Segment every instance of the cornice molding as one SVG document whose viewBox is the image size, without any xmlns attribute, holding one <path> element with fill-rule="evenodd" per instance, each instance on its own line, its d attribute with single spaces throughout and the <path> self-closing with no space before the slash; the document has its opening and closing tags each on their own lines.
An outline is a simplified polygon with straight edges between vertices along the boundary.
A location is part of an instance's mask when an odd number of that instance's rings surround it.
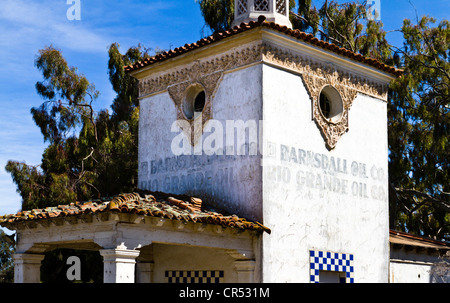
<svg viewBox="0 0 450 303">
<path fill-rule="evenodd" d="M 283 48 L 268 42 L 259 41 L 259 42 L 245 45 L 221 54 L 202 59 L 180 67 L 175 67 L 167 72 L 151 75 L 139 81 L 139 94 L 141 99 L 145 98 L 154 94 L 167 91 L 175 105 L 177 113 L 176 119 L 188 121 L 191 126 L 191 144 L 194 145 L 197 137 L 194 133 L 194 119 L 189 120 L 184 115 L 182 106 L 186 91 L 191 85 L 200 84 L 205 88 L 206 98 L 205 108 L 202 114 L 202 127 L 214 117 L 212 107 L 215 94 L 223 78 L 224 73 L 258 63 L 263 63 L 295 73 L 300 75 L 311 98 L 312 112 L 312 118 L 316 123 L 322 134 L 329 149 L 334 149 L 338 141 L 348 130 L 348 113 L 358 92 L 387 102 L 388 83 L 373 80 L 329 62 L 322 61 L 307 55 Z M 320 111 L 319 98 L 321 90 L 325 85 L 330 85 L 336 88 L 341 95 L 344 107 L 342 118 L 337 122 L 332 122 L 326 119 Z"/>
</svg>

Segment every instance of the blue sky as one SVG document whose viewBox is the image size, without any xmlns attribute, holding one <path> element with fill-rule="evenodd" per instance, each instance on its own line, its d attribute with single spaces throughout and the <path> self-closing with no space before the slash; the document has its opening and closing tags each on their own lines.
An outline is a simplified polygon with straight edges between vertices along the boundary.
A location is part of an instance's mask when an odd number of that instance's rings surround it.
<svg viewBox="0 0 450 303">
<path fill-rule="evenodd" d="M 73 1 L 61 0 L 0 0 L 0 198 L 0 215 L 17 212 L 21 206 L 21 199 L 11 178 L 4 169 L 8 160 L 24 161 L 28 164 L 37 165 L 41 163 L 41 156 L 46 145 L 43 141 L 39 130 L 32 120 L 30 112 L 31 107 L 38 107 L 43 101 L 36 93 L 34 84 L 42 78 L 34 66 L 34 59 L 39 49 L 52 45 L 61 50 L 69 65 L 76 66 L 96 87 L 101 93 L 96 105 L 98 109 L 109 108 L 114 97 L 107 75 L 107 50 L 110 44 L 118 41 L 123 52 L 130 47 L 141 43 L 147 47 L 166 49 L 173 48 L 197 41 L 205 34 L 203 20 L 197 3 L 193 0 L 126 0 L 116 1 L 94 0 L 80 0 L 81 20 L 68 20 L 67 12 Z M 421 0 L 401 0 L 395 1 L 381 0 L 381 18 L 387 31 L 399 29 L 404 18 L 416 19 L 415 7 L 419 16 L 427 14 L 439 20 L 449 19 L 450 1 L 446 0 L 425 1 Z M 387 37 L 395 44 L 401 43 L 401 36 L 394 32 Z M 323 2 L 315 0 L 317 5 Z"/>
</svg>

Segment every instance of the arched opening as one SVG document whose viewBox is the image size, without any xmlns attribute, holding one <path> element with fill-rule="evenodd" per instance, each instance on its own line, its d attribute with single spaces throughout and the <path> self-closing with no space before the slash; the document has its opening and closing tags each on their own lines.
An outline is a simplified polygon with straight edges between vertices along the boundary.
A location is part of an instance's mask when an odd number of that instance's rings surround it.
<svg viewBox="0 0 450 303">
<path fill-rule="evenodd" d="M 103 259 L 98 251 L 83 250 L 62 248 L 58 248 L 45 253 L 45 257 L 41 264 L 40 274 L 42 283 L 103 283 Z"/>
<path fill-rule="evenodd" d="M 201 84 L 194 84 L 189 87 L 186 92 L 183 104 L 183 111 L 186 118 L 190 120 L 194 119 L 198 114 L 202 113 L 205 106 L 206 100 L 206 92 Z"/>
<path fill-rule="evenodd" d="M 342 116 L 343 112 L 343 104 L 342 99 L 338 91 L 331 85 L 326 85 L 322 90 L 319 97 L 319 104 L 320 110 L 325 119 L 329 121 L 334 123 L 339 122 Z"/>
</svg>

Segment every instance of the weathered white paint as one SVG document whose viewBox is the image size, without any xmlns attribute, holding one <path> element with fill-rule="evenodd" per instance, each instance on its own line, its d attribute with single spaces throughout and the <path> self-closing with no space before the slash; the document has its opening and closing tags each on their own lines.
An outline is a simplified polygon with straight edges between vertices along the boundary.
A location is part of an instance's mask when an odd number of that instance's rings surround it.
<svg viewBox="0 0 450 303">
<path fill-rule="evenodd" d="M 148 95 L 140 101 L 139 164 L 139 186 L 143 189 L 198 196 L 219 209 L 235 213 L 248 219 L 260 221 L 272 230 L 271 234 L 260 235 L 249 231 L 241 232 L 234 229 L 131 215 L 111 214 L 109 218 L 96 217 L 90 222 L 74 219 L 38 224 L 35 228 L 19 230 L 18 252 L 39 254 L 57 247 L 75 247 L 100 250 L 105 257 L 106 281 L 132 281 L 131 271 L 137 270 L 137 281 L 161 281 L 165 270 L 224 269 L 227 273 L 228 281 L 251 282 L 309 282 L 309 250 L 354 254 L 355 282 L 387 282 L 389 274 L 388 223 L 388 185 L 387 102 L 359 93 L 349 112 L 349 131 L 340 140 L 335 149 L 329 151 L 319 130 L 312 118 L 311 101 L 300 74 L 288 66 L 281 67 L 263 60 L 247 66 L 225 70 L 212 97 L 212 120 L 204 125 L 210 131 L 203 134 L 200 144 L 207 140 L 217 127 L 226 126 L 228 121 L 258 122 L 258 145 L 264 148 L 255 155 L 238 155 L 237 138 L 227 143 L 229 132 L 223 132 L 223 151 L 234 145 L 232 152 L 227 154 L 177 156 L 172 149 L 172 141 L 181 133 L 171 131 L 177 116 L 176 107 L 167 90 Z M 332 65 L 378 83 L 387 83 L 389 76 L 374 69 L 323 51 L 265 29 L 241 36 L 252 46 L 256 41 L 249 41 L 252 34 L 268 44 L 276 44 L 298 54 L 304 51 L 319 63 Z M 168 62 L 168 66 L 156 65 L 158 73 L 170 73 L 214 56 L 233 51 L 223 41 Z M 308 165 L 301 161 L 308 153 L 321 163 L 335 163 L 336 172 L 330 171 L 320 166 Z M 146 256 L 135 254 L 144 247 L 152 247 L 153 251 Z M 236 46 L 239 38 L 235 38 L 228 43 Z M 144 78 L 152 73 L 147 67 Z M 197 257 L 189 259 L 183 252 Z M 326 179 L 332 183 L 327 188 Z M 290 157 L 293 149 L 296 157 Z M 183 65 L 175 64 L 180 59 Z"/>
<path fill-rule="evenodd" d="M 83 223 L 71 224 L 43 226 L 38 225 L 37 228 L 17 230 L 20 240 L 17 249 L 17 253 L 28 253 L 39 254 L 50 249 L 75 245 L 82 249 L 96 250 L 101 249 L 113 249 L 122 245 L 132 250 L 155 242 L 210 247 L 223 249 L 234 250 L 253 256 L 253 243 L 258 234 L 250 231 L 239 231 L 235 229 L 206 224 L 182 223 L 182 229 L 178 225 L 178 221 L 166 220 L 158 218 L 138 216 L 144 219 L 138 223 L 125 223 L 126 216 L 112 216 L 110 221 L 103 222 Z"/>
<path fill-rule="evenodd" d="M 135 283 L 135 269 L 136 259 L 139 255 L 140 252 L 137 250 L 129 250 L 124 247 L 119 246 L 115 249 L 110 249 L 100 250 L 100 253 L 103 258 L 104 269 L 104 276 L 103 283 Z"/>
<path fill-rule="evenodd" d="M 390 265 L 390 283 L 432 283 L 432 277 L 430 273 L 433 267 L 433 264 L 427 263 L 418 262 L 418 263 L 401 260 L 391 260 Z"/>
<path fill-rule="evenodd" d="M 237 131 L 234 140 L 234 147 L 231 155 L 175 155 L 171 149 L 171 142 L 182 132 L 171 132 L 172 125 L 176 119 L 175 106 L 168 93 L 164 92 L 141 100 L 140 107 L 140 130 L 139 159 L 140 165 L 139 184 L 142 189 L 146 189 L 177 194 L 191 194 L 208 200 L 209 204 L 226 209 L 250 220 L 258 220 L 262 219 L 261 197 L 261 169 L 259 156 L 237 156 L 239 150 L 244 147 L 238 145 Z M 227 139 L 225 133 L 227 120 L 247 122 L 252 121 L 260 122 L 262 113 L 261 98 L 262 65 L 255 65 L 250 67 L 225 74 L 215 95 L 213 102 L 213 117 L 217 125 L 223 126 L 223 135 L 224 150 L 232 145 L 226 145 Z M 155 166 L 166 161 L 169 165 L 169 171 L 155 172 Z M 204 141 L 217 130 L 211 127 L 210 132 L 205 132 L 200 143 Z M 210 121 L 205 124 L 206 129 L 214 122 Z"/>
<path fill-rule="evenodd" d="M 334 150 L 328 150 L 317 126 L 312 118 L 311 101 L 300 74 L 288 68 L 265 63 L 264 61 L 245 68 L 226 71 L 213 98 L 212 117 L 224 125 L 227 120 L 264 121 L 259 144 L 263 144 L 262 156 L 190 156 L 175 158 L 170 148 L 171 142 L 178 133 L 170 133 L 171 124 L 176 120 L 176 108 L 168 93 L 164 92 L 149 96 L 141 100 L 140 131 L 140 166 L 139 183 L 142 188 L 177 193 L 186 193 L 199 196 L 217 207 L 263 223 L 273 230 L 271 234 L 264 234 L 259 248 L 262 258 L 261 267 L 257 272 L 257 281 L 270 282 L 309 282 L 309 250 L 354 254 L 355 282 L 387 282 L 389 274 L 388 223 L 388 185 L 387 106 L 386 101 L 359 93 L 349 112 L 349 132 L 342 137 Z M 315 52 L 308 46 L 268 31 L 263 36 L 265 43 L 277 43 L 295 53 L 304 50 L 322 64 L 327 64 L 327 58 L 335 66 L 377 83 L 388 83 L 389 77 L 368 67 L 329 54 L 328 58 L 323 50 Z M 333 175 L 322 169 L 282 159 L 282 151 L 293 148 L 297 153 L 301 151 L 319 154 L 321 159 L 334 160 L 339 172 Z M 337 189 L 322 190 L 309 186 L 308 177 L 314 175 L 314 186 L 319 175 L 322 185 L 328 177 L 332 182 L 339 181 Z M 176 168 L 168 172 L 152 172 L 152 165 L 167 159 L 173 162 Z M 173 63 L 171 68 L 181 68 Z"/>
<path fill-rule="evenodd" d="M 13 255 L 14 267 L 14 279 L 15 283 L 40 283 L 40 270 L 41 262 L 45 256 L 40 254 L 25 254 L 17 253 Z"/>
<path fill-rule="evenodd" d="M 355 254 L 355 282 L 387 282 L 388 272 L 388 204 L 386 194 L 381 201 L 371 196 L 372 186 L 387 193 L 387 123 L 386 102 L 359 94 L 349 113 L 350 131 L 342 137 L 334 150 L 328 151 L 317 127 L 312 119 L 311 101 L 299 75 L 289 73 L 272 67 L 264 66 L 263 71 L 264 141 L 275 148 L 273 155 L 264 155 L 263 178 L 263 197 L 264 223 L 273 230 L 271 235 L 264 235 L 263 245 L 264 257 L 263 263 L 264 273 L 264 282 L 309 282 L 309 251 L 314 250 Z M 281 161 L 281 145 L 313 152 L 329 158 L 341 159 L 341 167 L 346 159 L 346 173 L 338 173 L 334 176 L 340 180 L 341 187 L 338 192 L 317 189 L 302 183 L 301 179 L 310 173 L 316 177 L 314 184 L 320 176 L 322 182 L 331 175 L 326 171 L 292 162 Z M 366 176 L 352 175 L 350 166 L 354 162 L 366 166 Z M 371 177 L 371 167 L 384 171 L 384 178 L 378 181 Z M 353 194 L 352 189 L 353 182 L 366 188 L 366 192 Z"/>
<path fill-rule="evenodd" d="M 410 247 L 407 249 L 404 247 L 400 249 L 391 246 L 390 253 L 389 283 L 450 283 L 450 276 L 448 270 L 446 276 L 444 271 L 436 269 L 443 262 L 439 255 L 443 252 L 439 253 L 437 250 L 422 248 L 421 247 L 415 248 Z"/>
<path fill-rule="evenodd" d="M 156 283 L 165 283 L 165 271 L 171 271 L 220 270 L 224 271 L 224 283 L 237 282 L 237 276 L 233 266 L 235 259 L 226 252 L 227 251 L 216 249 L 203 247 L 183 246 L 170 245 L 155 243 L 153 246 L 153 263 L 154 261 L 153 280 Z"/>
</svg>

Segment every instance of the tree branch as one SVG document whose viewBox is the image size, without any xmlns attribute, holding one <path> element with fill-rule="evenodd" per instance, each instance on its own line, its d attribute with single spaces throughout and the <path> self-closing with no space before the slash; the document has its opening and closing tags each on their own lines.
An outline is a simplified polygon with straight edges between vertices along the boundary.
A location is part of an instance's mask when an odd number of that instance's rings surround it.
<svg viewBox="0 0 450 303">
<path fill-rule="evenodd" d="M 450 205 L 448 201 L 438 199 L 430 195 L 420 191 L 413 189 L 407 189 L 395 188 L 396 192 L 402 195 L 417 196 L 423 198 L 424 200 L 417 205 L 421 206 L 427 202 L 430 202 L 448 212 L 450 212 Z M 417 210 L 418 207 L 413 208 Z M 414 202 L 418 203 L 417 201 Z"/>
<path fill-rule="evenodd" d="M 334 43 L 342 45 L 342 42 L 332 37 L 331 37 L 320 29 L 318 28 L 317 30 L 324 36 L 331 41 L 336 42 Z M 310 21 L 303 17 L 293 12 L 290 12 L 290 14 L 304 22 L 309 23 L 307 24 L 311 26 L 313 25 Z M 315 25 L 322 26 L 318 23 L 315 23 Z"/>
<path fill-rule="evenodd" d="M 325 15 L 328 21 L 330 21 L 333 27 L 333 32 L 335 33 L 343 39 L 347 44 L 352 52 L 355 52 L 355 48 L 345 36 L 338 31 L 334 20 L 329 14 L 328 11 L 328 0 L 326 0 L 324 5 L 325 9 Z"/>
</svg>

